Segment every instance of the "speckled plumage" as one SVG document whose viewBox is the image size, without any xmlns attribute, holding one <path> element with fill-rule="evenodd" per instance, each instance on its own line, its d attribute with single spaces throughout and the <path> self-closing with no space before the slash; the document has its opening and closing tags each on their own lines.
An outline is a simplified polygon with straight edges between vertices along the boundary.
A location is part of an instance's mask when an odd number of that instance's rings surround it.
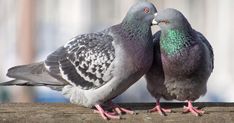
<svg viewBox="0 0 234 123">
<path fill-rule="evenodd" d="M 107 33 L 105 33 L 109 31 L 102 31 L 104 32 L 95 33 L 80 35 L 74 38 L 69 42 L 65 45 L 53 53 L 49 55 L 45 61 L 45 65 L 48 70 L 49 74 L 50 74 L 56 78 L 61 79 L 70 83 L 71 85 L 78 86 L 83 89 L 87 90 L 93 88 L 97 88 L 101 86 L 107 82 L 113 76 L 104 76 L 115 57 L 115 50 L 112 44 L 113 37 Z"/>
<path fill-rule="evenodd" d="M 139 2 L 131 7 L 127 15 L 121 23 L 113 26 L 100 32 L 80 35 L 74 38 L 69 42 L 49 55 L 44 62 L 11 68 L 8 72 L 8 76 L 13 78 L 23 80 L 18 83 L 16 81 L 4 84 L 15 85 L 38 85 L 39 82 L 42 85 L 51 85 L 61 86 L 63 95 L 70 99 L 71 102 L 77 104 L 87 107 L 97 106 L 99 109 L 100 105 L 114 98 L 122 93 L 144 75 L 146 71 L 150 68 L 153 59 L 152 34 L 151 29 L 152 21 L 156 12 L 154 5 L 148 2 Z M 43 83 L 41 83 L 42 74 L 47 76 L 54 81 L 50 84 L 48 80 L 45 79 Z M 32 66 L 40 66 L 40 69 L 32 69 Z M 145 13 L 144 8 L 148 7 L 149 12 Z M 36 77 L 33 81 L 31 83 L 32 77 Z M 37 71 L 36 74 L 31 71 Z"/>
<path fill-rule="evenodd" d="M 147 83 L 147 87 L 152 96 L 153 96 L 157 99 L 164 98 L 170 100 L 174 99 L 182 101 L 189 100 L 193 101 L 197 99 L 202 95 L 206 94 L 206 87 L 207 81 L 213 69 L 213 51 L 211 46 L 204 36 L 200 33 L 194 30 L 190 25 L 187 20 L 179 11 L 172 9 L 167 9 L 157 14 L 156 19 L 159 23 L 161 30 L 154 35 L 154 60 L 152 66 L 146 75 Z"/>
</svg>

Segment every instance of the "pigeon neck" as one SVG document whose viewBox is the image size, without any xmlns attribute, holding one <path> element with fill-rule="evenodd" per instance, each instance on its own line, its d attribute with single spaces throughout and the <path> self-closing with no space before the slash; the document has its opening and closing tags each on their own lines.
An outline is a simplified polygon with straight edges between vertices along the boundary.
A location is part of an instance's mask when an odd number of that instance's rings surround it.
<svg viewBox="0 0 234 123">
<path fill-rule="evenodd" d="M 163 49 L 164 50 L 166 54 L 170 55 L 174 55 L 182 51 L 184 48 L 189 47 L 192 45 L 192 41 L 195 41 L 191 38 L 193 37 L 191 32 L 187 30 L 186 31 L 183 29 L 170 29 L 162 31 L 162 34 L 160 38 L 161 41 L 160 42 L 161 49 Z"/>
<path fill-rule="evenodd" d="M 135 38 L 133 37 L 136 37 L 144 39 L 151 36 L 149 36 L 150 34 L 152 37 L 152 34 L 150 26 L 146 23 L 142 23 L 137 21 L 138 20 L 133 21 L 132 19 L 132 21 L 124 20 L 121 25 L 122 25 L 121 27 L 124 31 L 128 32 L 128 35 L 127 36 L 133 39 Z M 139 37 L 140 36 L 142 37 Z"/>
</svg>

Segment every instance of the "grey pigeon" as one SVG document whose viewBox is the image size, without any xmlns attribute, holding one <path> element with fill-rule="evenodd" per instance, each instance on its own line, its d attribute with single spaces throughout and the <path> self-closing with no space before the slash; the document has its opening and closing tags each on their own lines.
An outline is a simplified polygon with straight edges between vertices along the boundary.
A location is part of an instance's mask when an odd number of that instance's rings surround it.
<svg viewBox="0 0 234 123">
<path fill-rule="evenodd" d="M 191 112 L 197 116 L 202 114 L 204 112 L 193 107 L 191 102 L 197 99 L 201 96 L 205 94 L 207 89 L 207 81 L 210 75 L 213 70 L 213 51 L 211 46 L 205 37 L 199 32 L 193 29 L 187 20 L 182 13 L 175 9 L 169 9 L 171 8 L 158 12 L 155 21 L 157 21 L 161 31 L 157 32 L 153 37 L 154 47 L 154 58 L 152 66 L 145 76 L 147 81 L 147 88 L 151 95 L 156 98 L 156 107 L 150 110 L 152 112 L 158 111 L 161 115 L 166 115 L 165 112 L 170 112 L 170 110 L 165 109 L 161 108 L 159 100 L 162 97 L 168 100 L 175 99 L 181 101 L 188 101 L 188 105 L 185 109 L 185 112 Z"/>
<path fill-rule="evenodd" d="M 128 113 L 133 113 L 112 103 L 111 100 L 122 93 L 144 75 L 149 69 L 153 60 L 153 41 L 151 29 L 155 15 L 157 11 L 154 5 L 148 2 L 139 2 L 131 7 L 123 21 L 119 24 L 115 25 L 100 32 L 80 35 L 74 38 L 69 42 L 52 53 L 47 57 L 45 61 L 28 65 L 14 67 L 8 70 L 7 76 L 16 79 L 5 83 L 1 83 L 1 85 L 18 85 L 33 86 L 38 85 L 51 87 L 52 89 L 61 90 L 64 95 L 69 98 L 71 103 L 78 104 L 87 107 L 96 107 L 98 112 L 104 119 L 119 118 L 119 116 L 109 113 L 102 108 L 102 104 L 109 102 L 118 114 L 122 111 Z"/>
</svg>

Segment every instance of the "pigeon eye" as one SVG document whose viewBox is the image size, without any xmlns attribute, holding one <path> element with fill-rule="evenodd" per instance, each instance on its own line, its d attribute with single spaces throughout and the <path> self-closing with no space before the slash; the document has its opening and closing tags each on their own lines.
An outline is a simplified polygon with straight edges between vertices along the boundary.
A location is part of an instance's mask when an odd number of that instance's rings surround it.
<svg viewBox="0 0 234 123">
<path fill-rule="evenodd" d="M 149 13 L 150 11 L 150 9 L 146 7 L 145 6 L 144 11 L 145 13 Z"/>
</svg>

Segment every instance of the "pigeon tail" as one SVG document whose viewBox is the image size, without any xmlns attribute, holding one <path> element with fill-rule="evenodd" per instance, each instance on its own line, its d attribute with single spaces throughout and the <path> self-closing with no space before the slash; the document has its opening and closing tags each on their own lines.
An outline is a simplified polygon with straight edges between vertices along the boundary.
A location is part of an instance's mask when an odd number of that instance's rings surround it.
<svg viewBox="0 0 234 123">
<path fill-rule="evenodd" d="M 60 81 L 59 81 L 48 74 L 48 72 L 47 72 L 43 62 L 38 62 L 40 63 L 35 63 L 27 65 L 17 66 L 9 69 L 7 75 L 8 77 L 13 78 L 15 79 L 10 81 L 5 82 L 1 82 L 0 85 L 1 86 L 9 86 L 13 85 L 24 86 L 64 86 L 68 84 L 68 83 Z"/>
</svg>

